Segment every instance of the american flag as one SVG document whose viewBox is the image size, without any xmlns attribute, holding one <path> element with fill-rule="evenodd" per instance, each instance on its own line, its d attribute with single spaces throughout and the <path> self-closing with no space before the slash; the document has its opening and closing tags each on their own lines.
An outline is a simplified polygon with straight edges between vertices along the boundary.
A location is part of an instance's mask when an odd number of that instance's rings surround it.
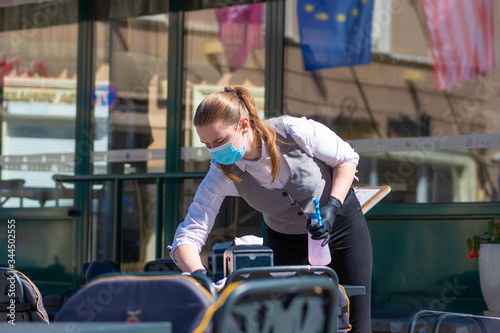
<svg viewBox="0 0 500 333">
<path fill-rule="evenodd" d="M 448 90 L 461 83 L 470 81 L 479 74 L 495 68 L 496 64 L 494 28 L 494 0 L 421 0 L 421 4 L 424 14 L 428 38 L 428 43 L 432 54 L 435 86 L 436 90 Z"/>
</svg>

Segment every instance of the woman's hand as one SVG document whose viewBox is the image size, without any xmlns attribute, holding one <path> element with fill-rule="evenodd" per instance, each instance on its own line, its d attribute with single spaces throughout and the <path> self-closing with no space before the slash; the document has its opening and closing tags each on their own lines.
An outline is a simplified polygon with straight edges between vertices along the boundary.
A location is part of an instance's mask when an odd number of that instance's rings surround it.
<svg viewBox="0 0 500 333">
<path fill-rule="evenodd" d="M 336 216 L 341 212 L 342 206 L 340 200 L 335 197 L 330 196 L 327 202 L 324 206 L 320 208 L 322 225 L 320 228 L 319 224 L 311 225 L 311 219 L 309 219 L 307 224 L 307 228 L 312 237 L 311 238 L 316 240 L 325 239 L 321 245 L 324 246 L 329 243 L 329 242 L 332 237 L 334 223 Z"/>
<path fill-rule="evenodd" d="M 209 279 L 213 282 L 215 283 L 216 282 L 212 273 L 205 269 L 200 269 L 191 273 L 191 276 L 203 276 Z"/>
</svg>

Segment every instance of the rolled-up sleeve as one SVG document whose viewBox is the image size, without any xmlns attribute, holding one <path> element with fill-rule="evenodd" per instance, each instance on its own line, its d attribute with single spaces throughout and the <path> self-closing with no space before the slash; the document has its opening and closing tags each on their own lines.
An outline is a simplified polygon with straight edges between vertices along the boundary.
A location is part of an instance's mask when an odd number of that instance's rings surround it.
<svg viewBox="0 0 500 333">
<path fill-rule="evenodd" d="M 285 123 L 290 134 L 301 148 L 312 157 L 319 159 L 329 166 L 333 168 L 345 162 L 351 162 L 357 165 L 359 161 L 359 156 L 349 144 L 343 140 L 333 131 L 326 126 L 316 121 L 304 117 L 300 118 L 290 117 L 285 117 Z"/>
<path fill-rule="evenodd" d="M 184 221 L 178 226 L 170 252 L 170 257 L 175 260 L 174 256 L 174 252 L 177 247 L 181 245 L 188 244 L 193 245 L 200 252 L 207 239 L 208 235 L 212 230 L 215 220 L 223 201 L 226 196 L 238 196 L 238 192 L 233 182 L 223 174 L 216 164 L 211 164 L 211 168 L 199 186 L 191 204 L 190 205 Z"/>
</svg>

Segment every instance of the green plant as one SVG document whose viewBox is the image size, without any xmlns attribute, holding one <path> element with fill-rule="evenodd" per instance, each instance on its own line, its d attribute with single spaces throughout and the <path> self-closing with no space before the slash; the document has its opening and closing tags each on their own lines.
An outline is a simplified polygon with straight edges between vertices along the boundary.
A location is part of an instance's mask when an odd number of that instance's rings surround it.
<svg viewBox="0 0 500 333">
<path fill-rule="evenodd" d="M 478 257 L 480 246 L 481 243 L 500 244 L 500 221 L 499 217 L 495 217 L 494 219 L 488 222 L 487 227 L 487 231 L 483 235 L 488 237 L 480 237 L 479 235 L 475 235 L 471 238 L 467 238 L 467 243 L 470 252 L 467 256 L 467 258 L 474 258 Z"/>
</svg>

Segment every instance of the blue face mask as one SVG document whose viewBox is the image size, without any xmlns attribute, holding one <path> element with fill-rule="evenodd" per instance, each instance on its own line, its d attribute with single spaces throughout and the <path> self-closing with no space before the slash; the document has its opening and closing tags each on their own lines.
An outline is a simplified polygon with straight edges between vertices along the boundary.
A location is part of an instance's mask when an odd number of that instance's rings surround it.
<svg viewBox="0 0 500 333">
<path fill-rule="evenodd" d="M 208 149 L 212 156 L 219 164 L 228 165 L 233 164 L 243 158 L 245 151 L 245 145 L 238 149 L 236 149 L 233 143 L 235 137 L 238 131 L 239 123 L 238 124 L 235 135 L 231 141 L 218 147 L 214 148 L 208 148 Z"/>
</svg>

